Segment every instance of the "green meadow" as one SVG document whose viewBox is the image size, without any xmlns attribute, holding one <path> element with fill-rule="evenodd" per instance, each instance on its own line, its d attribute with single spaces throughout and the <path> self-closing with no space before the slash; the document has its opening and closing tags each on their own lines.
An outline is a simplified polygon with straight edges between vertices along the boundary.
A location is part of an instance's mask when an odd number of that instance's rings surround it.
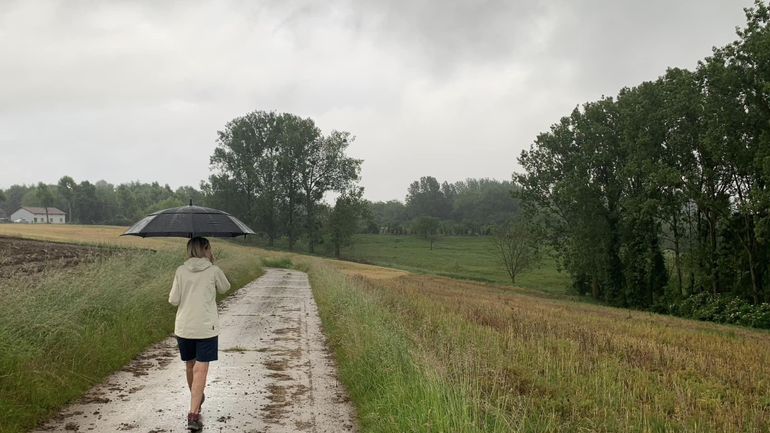
<svg viewBox="0 0 770 433">
<path fill-rule="evenodd" d="M 417 273 L 426 273 L 443 276 L 506 285 L 512 284 L 497 255 L 491 238 L 482 236 L 453 236 L 439 237 L 434 243 L 431 251 L 429 241 L 413 236 L 381 235 L 357 235 L 354 239 L 353 245 L 343 249 L 341 254 L 344 258 L 356 261 L 401 269 Z M 545 254 L 539 266 L 517 276 L 516 286 L 554 293 L 567 293 L 570 284 L 568 274 L 558 271 L 555 261 Z"/>
</svg>

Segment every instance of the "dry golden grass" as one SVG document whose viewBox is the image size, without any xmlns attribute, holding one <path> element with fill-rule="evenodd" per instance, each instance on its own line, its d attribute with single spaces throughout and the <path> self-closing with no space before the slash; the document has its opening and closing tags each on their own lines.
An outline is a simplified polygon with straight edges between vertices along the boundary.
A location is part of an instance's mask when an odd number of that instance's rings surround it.
<svg viewBox="0 0 770 433">
<path fill-rule="evenodd" d="M 343 273 L 349 276 L 359 276 L 375 280 L 396 278 L 409 275 L 409 272 L 396 269 L 345 261 L 326 259 L 324 261 Z"/>
<path fill-rule="evenodd" d="M 417 348 L 416 355 L 427 370 L 458 386 L 470 383 L 481 391 L 479 397 L 491 407 L 503 408 L 510 416 L 511 425 L 518 431 L 634 431 L 751 432 L 770 431 L 770 334 L 766 332 L 681 319 L 653 314 L 506 292 L 493 287 L 439 277 L 408 275 L 390 279 L 374 279 L 359 274 L 350 280 L 354 286 L 376 293 L 386 307 L 401 316 Z"/>
<path fill-rule="evenodd" d="M 183 238 L 165 237 L 143 238 L 132 236 L 121 236 L 129 227 L 112 226 L 37 224 L 0 224 L 0 236 L 14 237 L 59 242 L 95 245 L 100 245 L 170 251 L 183 251 L 187 240 Z M 252 254 L 257 250 L 219 239 L 212 238 L 215 255 L 218 248 L 234 251 L 248 252 Z M 270 257 L 281 256 L 281 254 L 262 250 L 258 250 L 260 256 Z"/>
<path fill-rule="evenodd" d="M 184 245 L 185 240 L 181 238 L 141 238 L 134 236 L 119 236 L 126 231 L 128 227 L 106 226 L 96 226 L 44 224 L 0 224 L 0 236 L 21 237 L 32 239 L 62 242 L 107 245 L 126 247 L 169 250 Z"/>
</svg>

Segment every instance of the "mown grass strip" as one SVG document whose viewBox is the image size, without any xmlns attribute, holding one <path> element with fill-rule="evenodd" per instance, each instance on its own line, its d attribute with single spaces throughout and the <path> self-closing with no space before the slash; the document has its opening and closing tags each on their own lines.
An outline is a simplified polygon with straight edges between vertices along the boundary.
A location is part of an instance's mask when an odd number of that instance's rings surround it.
<svg viewBox="0 0 770 433">
<path fill-rule="evenodd" d="M 166 301 L 174 271 L 184 260 L 183 250 L 168 251 L 133 251 L 68 270 L 55 271 L 38 279 L 18 278 L 0 281 L 0 419 L 0 433 L 13 433 L 25 431 L 46 418 L 63 405 L 78 397 L 109 374 L 125 365 L 150 345 L 168 336 L 173 330 L 175 309 Z M 259 257 L 230 247 L 219 249 L 217 264 L 226 272 L 234 288 L 241 287 L 261 274 Z"/>
</svg>

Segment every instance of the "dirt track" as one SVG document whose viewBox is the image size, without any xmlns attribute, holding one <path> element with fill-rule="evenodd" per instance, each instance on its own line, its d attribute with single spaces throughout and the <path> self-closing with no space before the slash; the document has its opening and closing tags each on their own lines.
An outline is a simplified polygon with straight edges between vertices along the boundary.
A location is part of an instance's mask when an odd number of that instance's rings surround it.
<svg viewBox="0 0 770 433">
<path fill-rule="evenodd" d="M 337 378 L 334 363 L 325 346 L 318 315 L 306 274 L 293 270 L 268 269 L 265 275 L 243 288 L 227 300 L 220 313 L 221 327 L 219 360 L 211 364 L 203 411 L 204 432 L 356 432 L 354 410 Z M 186 432 L 186 414 L 189 404 L 189 394 L 184 376 L 184 364 L 179 360 L 174 339 L 167 339 L 146 352 L 124 369 L 94 388 L 79 402 L 65 409 L 57 417 L 34 432 L 62 431 L 101 432 L 133 431 L 145 433 Z"/>
</svg>

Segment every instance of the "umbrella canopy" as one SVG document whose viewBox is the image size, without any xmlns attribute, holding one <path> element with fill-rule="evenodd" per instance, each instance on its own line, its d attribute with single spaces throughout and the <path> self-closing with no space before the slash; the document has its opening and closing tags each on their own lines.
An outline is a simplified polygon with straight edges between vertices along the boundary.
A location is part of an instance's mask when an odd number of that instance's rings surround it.
<svg viewBox="0 0 770 433">
<path fill-rule="evenodd" d="M 132 226 L 121 236 L 128 235 L 143 237 L 179 237 L 190 238 L 198 236 L 219 237 L 233 237 L 256 233 L 238 219 L 223 211 L 204 207 L 191 205 L 162 210 L 149 215 Z"/>
</svg>

